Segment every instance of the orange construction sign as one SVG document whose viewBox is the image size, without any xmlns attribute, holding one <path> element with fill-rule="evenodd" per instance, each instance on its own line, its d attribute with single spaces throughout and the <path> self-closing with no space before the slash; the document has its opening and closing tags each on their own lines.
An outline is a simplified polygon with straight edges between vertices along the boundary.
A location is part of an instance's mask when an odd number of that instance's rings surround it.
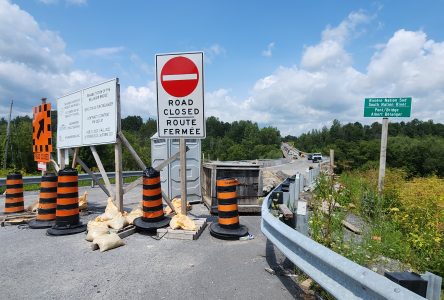
<svg viewBox="0 0 444 300">
<path fill-rule="evenodd" d="M 51 118 L 51 103 L 47 103 L 33 108 L 33 136 L 32 134 L 33 142 L 33 153 L 48 153 L 52 152 L 52 141 Z"/>
<path fill-rule="evenodd" d="M 34 155 L 34 161 L 39 162 L 50 162 L 50 153 L 48 152 L 35 152 Z"/>
</svg>

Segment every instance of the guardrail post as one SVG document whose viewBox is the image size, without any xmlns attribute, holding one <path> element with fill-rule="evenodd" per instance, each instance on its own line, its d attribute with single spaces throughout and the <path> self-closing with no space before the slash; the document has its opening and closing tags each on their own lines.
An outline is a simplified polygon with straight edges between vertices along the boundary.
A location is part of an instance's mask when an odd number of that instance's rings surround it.
<svg viewBox="0 0 444 300">
<path fill-rule="evenodd" d="M 301 190 L 300 187 L 301 182 L 300 179 L 300 174 L 298 173 L 296 173 L 295 178 L 295 186 L 294 190 L 295 196 L 294 194 L 295 204 L 295 209 L 297 205 L 297 201 L 299 200 L 299 194 Z"/>
<path fill-rule="evenodd" d="M 289 184 L 290 182 L 289 191 L 289 203 L 288 207 L 292 209 L 290 210 L 294 210 L 295 206 L 295 176 L 293 176 L 289 178 Z"/>
<path fill-rule="evenodd" d="M 440 300 L 441 298 L 441 291 L 442 279 L 441 277 L 429 272 L 424 273 L 426 274 L 421 274 L 422 278 L 427 281 L 427 287 L 426 298 L 429 300 Z"/>
<path fill-rule="evenodd" d="M 299 188 L 299 192 L 302 192 L 304 187 L 304 178 L 303 174 L 299 174 L 299 181 L 300 179 Z"/>
<path fill-rule="evenodd" d="M 283 194 L 283 204 L 284 204 L 288 207 L 290 202 L 289 201 L 290 197 L 289 199 L 290 194 L 289 196 L 290 192 L 289 194 L 289 186 L 288 189 L 284 190 L 284 189 L 282 190 Z"/>
<path fill-rule="evenodd" d="M 304 198 L 303 200 L 302 198 L 297 201 L 297 207 L 296 216 L 297 214 L 296 221 L 296 230 L 302 234 L 306 236 L 308 236 L 308 220 L 307 207 L 307 203 Z"/>
</svg>

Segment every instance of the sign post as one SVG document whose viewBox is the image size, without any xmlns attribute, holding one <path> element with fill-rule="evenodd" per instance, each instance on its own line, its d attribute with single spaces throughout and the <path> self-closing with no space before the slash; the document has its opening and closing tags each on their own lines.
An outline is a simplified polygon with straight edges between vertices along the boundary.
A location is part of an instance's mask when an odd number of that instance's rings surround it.
<svg viewBox="0 0 444 300">
<path fill-rule="evenodd" d="M 381 137 L 380 162 L 378 180 L 378 191 L 379 197 L 382 197 L 384 188 L 384 181 L 386 165 L 387 138 L 388 136 L 388 117 L 410 117 L 411 113 L 411 107 L 412 97 L 404 97 L 402 98 L 365 98 L 364 111 L 364 117 L 382 117 L 382 130 Z"/>
<path fill-rule="evenodd" d="M 378 192 L 379 196 L 382 196 L 383 192 L 386 163 L 387 140 L 388 132 L 388 118 L 383 118 L 382 123 L 381 145 L 380 154 L 380 162 L 378 180 Z"/>
<path fill-rule="evenodd" d="M 186 138 L 199 139 L 205 138 L 204 97 L 203 68 L 203 52 L 191 52 L 189 53 L 161 54 L 156 55 L 157 110 L 158 114 L 157 123 L 158 134 L 159 138 L 180 138 L 180 144 L 179 149 L 180 155 L 181 200 L 181 213 L 186 215 L 187 198 L 186 149 Z"/>
</svg>

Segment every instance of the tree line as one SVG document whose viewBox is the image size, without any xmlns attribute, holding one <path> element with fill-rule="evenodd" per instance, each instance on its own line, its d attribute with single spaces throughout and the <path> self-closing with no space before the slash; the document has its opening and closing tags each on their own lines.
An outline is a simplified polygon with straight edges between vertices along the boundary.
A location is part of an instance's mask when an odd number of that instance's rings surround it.
<svg viewBox="0 0 444 300">
<path fill-rule="evenodd" d="M 280 150 L 281 136 L 277 128 L 269 127 L 260 128 L 257 123 L 249 121 L 237 121 L 230 123 L 221 121 L 215 117 L 209 117 L 206 121 L 207 138 L 202 141 L 202 151 L 205 159 L 236 160 L 266 158 L 279 158 L 283 156 Z M 7 164 L 8 169 L 16 169 L 28 173 L 33 173 L 37 172 L 32 150 L 32 119 L 28 116 L 17 116 L 11 121 L 10 140 L 8 149 Z M 124 134 L 141 158 L 149 166 L 151 162 L 151 138 L 157 131 L 156 119 L 149 119 L 145 121 L 139 116 L 129 116 L 121 120 L 122 130 Z M 96 148 L 107 171 L 114 171 L 114 145 L 98 145 Z M 123 156 L 122 160 L 124 170 L 138 170 L 138 166 L 127 149 L 123 146 Z M 0 163 L 3 162 L 7 122 L 3 117 L 0 121 Z M 89 147 L 81 147 L 79 151 L 80 158 L 89 166 L 97 166 Z M 56 142 L 57 112 L 53 111 L 51 117 L 53 132 L 53 141 Z M 54 145 L 54 153 L 56 149 L 56 145 Z"/>
<path fill-rule="evenodd" d="M 367 125 L 356 122 L 343 125 L 338 120 L 334 120 L 330 128 L 314 129 L 297 137 L 289 135 L 281 139 L 280 131 L 273 127 L 261 127 L 256 123 L 244 120 L 231 122 L 224 122 L 212 116 L 206 120 L 207 137 L 202 140 L 202 151 L 205 159 L 218 160 L 281 159 L 280 144 L 282 140 L 293 143 L 298 149 L 307 152 L 320 152 L 325 155 L 329 153 L 329 149 L 334 149 L 337 171 L 372 168 L 377 167 L 379 160 L 381 124 L 377 122 Z M 435 174 L 444 178 L 444 124 L 414 119 L 409 122 L 395 122 L 389 124 L 388 135 L 387 163 L 388 167 L 402 168 L 411 176 L 424 176 Z M 11 133 L 8 153 L 7 168 L 22 170 L 27 173 L 37 173 L 32 151 L 32 119 L 27 116 L 17 116 L 11 122 Z M 122 119 L 122 129 L 125 135 L 147 166 L 151 164 L 151 138 L 157 131 L 156 119 L 143 120 L 140 116 L 129 116 Z M 114 171 L 114 147 L 110 145 L 95 146 L 107 171 Z M 123 146 L 123 169 L 128 170 L 137 170 L 138 166 L 127 149 Z M 3 117 L 0 121 L 0 162 L 3 162 L 7 122 Z M 84 146 L 80 151 L 80 156 L 90 167 L 96 164 L 89 148 Z M 55 110 L 52 114 L 53 140 L 56 141 L 57 115 Z"/>
<path fill-rule="evenodd" d="M 380 143 L 382 124 L 375 122 L 370 125 L 363 125 L 358 122 L 342 125 L 338 120 L 334 120 L 330 128 L 324 127 L 320 130 L 313 130 L 298 137 L 289 135 L 284 138 L 285 141 L 293 142 L 298 149 L 309 152 L 321 152 L 328 155 L 330 149 L 334 149 L 337 171 L 376 167 L 379 163 Z M 415 176 L 425 176 L 433 174 L 444 178 L 444 124 L 435 123 L 431 120 L 425 122 L 415 119 L 409 122 L 394 122 L 389 124 L 388 131 L 387 166 L 404 169 L 410 177 Z"/>
</svg>

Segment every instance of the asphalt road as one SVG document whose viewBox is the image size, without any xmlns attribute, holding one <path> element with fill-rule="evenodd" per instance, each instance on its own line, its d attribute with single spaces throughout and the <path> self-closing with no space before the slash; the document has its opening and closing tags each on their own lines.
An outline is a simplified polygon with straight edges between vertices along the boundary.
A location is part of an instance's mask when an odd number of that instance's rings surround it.
<svg viewBox="0 0 444 300">
<path fill-rule="evenodd" d="M 263 235 L 260 230 L 260 216 L 241 216 L 240 220 L 256 238 L 248 241 L 224 241 L 211 237 L 208 226 L 197 241 L 189 241 L 166 239 L 157 240 L 150 236 L 137 233 L 125 238 L 125 246 L 106 252 L 92 251 L 83 233 L 69 236 L 53 237 L 46 235 L 44 230 L 21 229 L 16 226 L 7 226 L 0 229 L 0 299 L 180 299 L 299 299 L 300 292 L 294 282 L 289 277 L 270 275 L 264 268 L 292 267 L 286 260 Z M 81 188 L 80 192 L 87 190 L 89 194 L 89 209 L 95 213 L 82 218 L 84 223 L 103 212 L 107 196 L 98 188 Z M 140 201 L 141 186 L 125 195 L 125 208 L 130 209 Z M 298 170 L 303 171 L 309 164 L 305 161 L 300 160 L 279 167 L 290 175 Z M 207 217 L 209 222 L 215 221 L 217 217 L 210 216 L 203 204 L 193 205 L 192 216 Z M 27 205 L 33 202 L 38 196 L 38 192 L 26 192 L 25 201 Z M 0 207 L 4 207 L 4 196 L 0 196 Z"/>
</svg>

